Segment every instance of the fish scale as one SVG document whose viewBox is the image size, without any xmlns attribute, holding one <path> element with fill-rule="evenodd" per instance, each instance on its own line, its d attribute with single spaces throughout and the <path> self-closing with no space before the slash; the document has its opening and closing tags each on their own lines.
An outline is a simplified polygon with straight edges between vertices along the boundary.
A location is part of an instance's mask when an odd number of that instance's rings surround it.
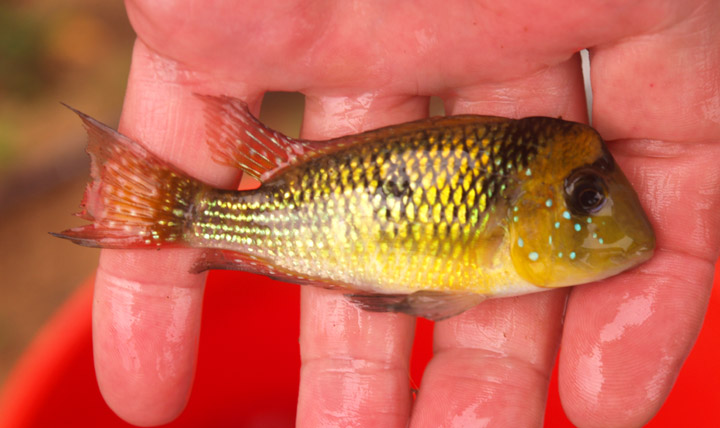
<svg viewBox="0 0 720 428">
<path fill-rule="evenodd" d="M 287 169 L 254 191 L 240 193 L 208 192 L 198 201 L 192 239 L 195 245 L 245 251 L 260 257 L 268 256 L 276 267 L 308 276 L 337 281 L 362 290 L 387 289 L 397 291 L 423 289 L 450 290 L 473 284 L 481 288 L 492 284 L 492 279 L 476 275 L 476 267 L 483 252 L 493 250 L 487 229 L 491 216 L 505 216 L 505 212 L 495 214 L 497 204 L 506 206 L 505 193 L 496 189 L 509 181 L 516 168 L 523 167 L 530 150 L 520 150 L 506 124 L 490 127 L 459 125 L 450 128 L 416 131 L 382 140 L 367 141 Z M 496 170 L 492 162 L 504 153 L 511 157 L 514 163 Z M 270 246 L 265 236 L 272 228 L 278 236 Z M 226 204 L 218 205 L 217 200 L 225 200 Z"/>
</svg>

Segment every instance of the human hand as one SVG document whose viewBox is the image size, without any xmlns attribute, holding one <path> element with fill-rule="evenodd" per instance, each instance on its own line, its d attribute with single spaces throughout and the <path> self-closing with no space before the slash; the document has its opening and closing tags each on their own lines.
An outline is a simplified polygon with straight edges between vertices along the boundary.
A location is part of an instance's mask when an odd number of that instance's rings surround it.
<svg viewBox="0 0 720 428">
<path fill-rule="evenodd" d="M 297 422 L 299 426 L 406 426 L 505 426 L 539 425 L 542 420 L 549 378 L 558 344 L 562 346 L 560 357 L 560 391 L 567 414 L 577 426 L 642 425 L 661 406 L 699 330 L 709 295 L 714 262 L 720 245 L 720 176 L 716 164 L 720 154 L 720 42 L 718 1 L 594 2 L 474 2 L 467 1 L 418 3 L 266 1 L 229 2 L 208 6 L 201 2 L 179 1 L 171 4 L 128 0 L 128 14 L 138 35 L 120 129 L 192 175 L 214 185 L 229 187 L 237 182 L 237 171 L 214 164 L 206 144 L 202 104 L 192 93 L 226 94 L 245 99 L 257 111 L 265 90 L 301 91 L 307 95 L 303 137 L 322 139 L 427 116 L 427 95 L 441 95 L 449 114 L 473 113 L 520 117 L 540 114 L 584 122 L 586 115 L 577 50 L 591 47 L 595 126 L 610 143 L 612 152 L 639 194 L 657 233 L 657 255 L 642 267 L 596 284 L 514 298 L 491 300 L 459 316 L 435 324 L 435 356 L 428 365 L 416 403 L 412 403 L 407 376 L 414 321 L 406 315 L 367 313 L 348 303 L 340 293 L 305 286 L 302 291 L 301 352 L 303 363 Z M 123 418 L 140 425 L 160 424 L 174 418 L 185 406 L 194 370 L 205 276 L 187 274 L 198 252 L 194 250 L 103 250 L 97 277 L 93 321 L 94 348 L 98 383 L 108 404 Z"/>
</svg>

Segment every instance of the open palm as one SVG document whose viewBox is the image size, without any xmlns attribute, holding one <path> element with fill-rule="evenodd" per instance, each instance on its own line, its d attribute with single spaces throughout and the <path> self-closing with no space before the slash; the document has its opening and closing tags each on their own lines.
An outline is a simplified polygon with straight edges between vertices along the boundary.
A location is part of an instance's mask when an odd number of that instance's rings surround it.
<svg viewBox="0 0 720 428">
<path fill-rule="evenodd" d="M 138 35 L 120 130 L 198 178 L 225 188 L 237 182 L 238 172 L 214 163 L 204 140 L 205 126 L 201 102 L 192 93 L 225 94 L 245 99 L 257 111 L 265 90 L 301 91 L 307 96 L 303 128 L 305 138 L 322 139 L 427 116 L 428 95 L 441 95 L 450 114 L 473 113 L 517 117 L 541 115 L 586 121 L 585 103 L 577 51 L 591 48 L 594 125 L 610 143 L 612 151 L 638 192 L 657 232 L 656 256 L 645 265 L 601 283 L 513 298 L 492 300 L 435 326 L 435 355 L 427 368 L 417 400 L 412 402 L 407 376 L 414 320 L 406 315 L 367 313 L 347 303 L 340 293 L 306 286 L 302 291 L 301 352 L 303 362 L 297 423 L 301 426 L 409 426 L 530 426 L 542 423 L 550 371 L 560 345 L 560 391 L 566 413 L 580 426 L 639 426 L 653 416 L 664 400 L 700 328 L 709 295 L 714 261 L 720 245 L 720 143 L 720 1 L 513 1 L 337 2 L 281 1 L 178 2 L 128 1 L 128 14 Z M 205 276 L 188 274 L 197 250 L 103 250 L 97 277 L 93 323 L 96 368 L 101 389 L 108 404 L 124 419 L 142 425 L 160 424 L 174 418 L 185 405 L 195 366 Z"/>
</svg>

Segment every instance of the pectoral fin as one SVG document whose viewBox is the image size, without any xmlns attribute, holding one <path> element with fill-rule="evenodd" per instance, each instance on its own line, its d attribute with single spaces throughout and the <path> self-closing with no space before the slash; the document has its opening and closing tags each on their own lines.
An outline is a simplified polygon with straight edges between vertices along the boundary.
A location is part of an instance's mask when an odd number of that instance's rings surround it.
<svg viewBox="0 0 720 428">
<path fill-rule="evenodd" d="M 477 305 L 486 298 L 482 295 L 470 293 L 448 293 L 432 291 L 420 291 L 410 294 L 348 294 L 344 296 L 362 309 L 373 312 L 400 312 L 437 321 L 445 319 L 461 313 Z"/>
</svg>

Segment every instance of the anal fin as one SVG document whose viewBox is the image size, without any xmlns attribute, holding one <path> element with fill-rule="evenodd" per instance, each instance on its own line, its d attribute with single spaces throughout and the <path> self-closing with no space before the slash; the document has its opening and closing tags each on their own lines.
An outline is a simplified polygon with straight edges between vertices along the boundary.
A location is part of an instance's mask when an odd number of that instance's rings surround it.
<svg viewBox="0 0 720 428">
<path fill-rule="evenodd" d="M 436 322 L 459 314 L 475 306 L 485 300 L 485 296 L 472 293 L 452 293 L 432 291 L 419 291 L 409 294 L 345 294 L 346 298 L 364 310 L 375 312 L 400 312 L 415 316 L 420 316 Z"/>
<path fill-rule="evenodd" d="M 190 273 L 200 273 L 209 270 L 234 270 L 243 271 L 265 275 L 271 275 L 275 273 L 272 267 L 259 258 L 254 256 L 231 251 L 221 250 L 213 250 L 209 249 L 202 252 L 200 257 L 190 269 Z"/>
<path fill-rule="evenodd" d="M 200 257 L 190 269 L 190 273 L 199 273 L 209 270 L 229 270 L 242 271 L 265 276 L 275 280 L 294 284 L 319 286 L 324 288 L 333 289 L 342 288 L 342 287 L 319 280 L 306 277 L 274 265 L 269 261 L 253 255 L 227 250 L 209 250 L 204 251 Z"/>
</svg>

